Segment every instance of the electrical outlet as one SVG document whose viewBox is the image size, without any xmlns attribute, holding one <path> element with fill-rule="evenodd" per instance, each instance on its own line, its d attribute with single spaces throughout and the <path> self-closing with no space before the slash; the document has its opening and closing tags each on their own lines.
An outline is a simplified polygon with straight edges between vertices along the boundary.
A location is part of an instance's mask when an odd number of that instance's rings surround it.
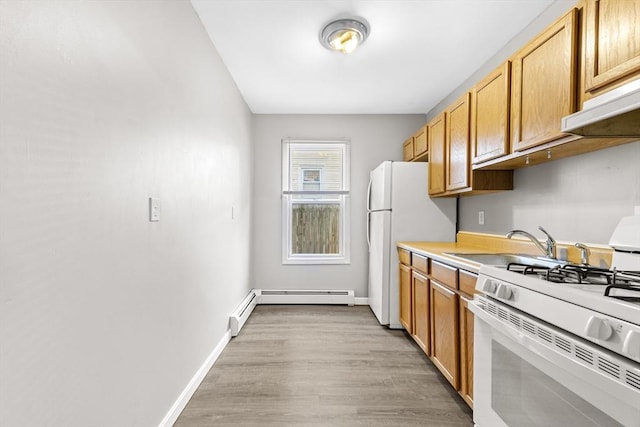
<svg viewBox="0 0 640 427">
<path fill-rule="evenodd" d="M 640 206 L 634 206 L 634 215 L 636 216 L 640 216 Z"/>
<path fill-rule="evenodd" d="M 158 198 L 149 198 L 149 221 L 152 222 L 156 222 L 160 221 L 160 202 Z"/>
<path fill-rule="evenodd" d="M 478 214 L 478 224 L 480 225 L 484 225 L 485 221 L 485 212 L 483 211 L 479 211 Z"/>
</svg>

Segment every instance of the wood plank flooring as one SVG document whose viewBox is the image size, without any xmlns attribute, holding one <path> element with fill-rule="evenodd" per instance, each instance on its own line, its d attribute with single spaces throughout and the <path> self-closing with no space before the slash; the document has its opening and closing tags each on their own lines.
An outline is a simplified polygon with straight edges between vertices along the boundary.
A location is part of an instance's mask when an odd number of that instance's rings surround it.
<svg viewBox="0 0 640 427">
<path fill-rule="evenodd" d="M 194 395 L 174 426 L 179 427 L 223 426 L 307 426 L 312 427 L 343 426 L 347 427 L 408 426 L 473 426 L 471 411 L 468 407 L 405 332 L 380 326 L 368 306 L 327 306 L 259 305 L 238 336 L 229 343 Z"/>
</svg>

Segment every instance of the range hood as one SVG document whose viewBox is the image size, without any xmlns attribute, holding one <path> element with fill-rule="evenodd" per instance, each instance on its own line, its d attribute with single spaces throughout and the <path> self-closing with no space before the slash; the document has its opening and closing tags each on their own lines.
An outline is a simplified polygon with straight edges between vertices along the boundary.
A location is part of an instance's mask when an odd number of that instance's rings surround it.
<svg viewBox="0 0 640 427">
<path fill-rule="evenodd" d="M 562 118 L 562 132 L 591 137 L 640 137 L 640 78 L 597 97 L 584 102 L 583 110 Z"/>
</svg>

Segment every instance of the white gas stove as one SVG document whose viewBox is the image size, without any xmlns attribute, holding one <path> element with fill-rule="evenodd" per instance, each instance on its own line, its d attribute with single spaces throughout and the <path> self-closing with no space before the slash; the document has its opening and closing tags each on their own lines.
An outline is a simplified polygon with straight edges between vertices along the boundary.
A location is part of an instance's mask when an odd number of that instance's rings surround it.
<svg viewBox="0 0 640 427">
<path fill-rule="evenodd" d="M 470 306 L 476 317 L 475 344 L 475 391 L 474 420 L 478 426 L 525 426 L 548 425 L 613 426 L 640 426 L 640 270 L 640 217 L 627 217 L 622 220 L 613 235 L 610 244 L 615 250 L 611 270 L 570 264 L 549 267 L 512 264 L 506 267 L 482 265 L 476 287 L 479 292 Z"/>
<path fill-rule="evenodd" d="M 640 272 L 620 273 L 591 267 L 566 265 L 553 268 L 545 267 L 523 267 L 515 265 L 504 268 L 489 266 L 482 266 L 476 289 L 493 299 L 536 317 L 556 327 L 567 331 L 640 363 Z M 576 275 L 580 278 L 580 283 L 573 282 Z M 602 284 L 603 279 L 613 284 Z"/>
</svg>

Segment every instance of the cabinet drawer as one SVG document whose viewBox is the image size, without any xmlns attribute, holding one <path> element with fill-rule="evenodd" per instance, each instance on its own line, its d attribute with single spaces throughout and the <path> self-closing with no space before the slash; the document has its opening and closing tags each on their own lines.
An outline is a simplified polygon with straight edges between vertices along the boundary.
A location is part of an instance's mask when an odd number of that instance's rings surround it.
<svg viewBox="0 0 640 427">
<path fill-rule="evenodd" d="M 411 259 L 411 264 L 413 268 L 425 274 L 429 273 L 428 272 L 428 262 L 426 257 L 413 253 Z"/>
<path fill-rule="evenodd" d="M 431 277 L 454 290 L 458 289 L 458 272 L 457 268 L 431 260 Z"/>
<path fill-rule="evenodd" d="M 477 279 L 477 275 L 473 273 L 461 270 L 459 272 L 459 290 L 464 293 L 470 296 L 474 295 L 475 291 L 475 287 Z"/>
<path fill-rule="evenodd" d="M 398 252 L 399 262 L 403 264 L 408 266 L 411 265 L 411 253 L 404 249 L 400 249 L 399 247 Z"/>
</svg>

